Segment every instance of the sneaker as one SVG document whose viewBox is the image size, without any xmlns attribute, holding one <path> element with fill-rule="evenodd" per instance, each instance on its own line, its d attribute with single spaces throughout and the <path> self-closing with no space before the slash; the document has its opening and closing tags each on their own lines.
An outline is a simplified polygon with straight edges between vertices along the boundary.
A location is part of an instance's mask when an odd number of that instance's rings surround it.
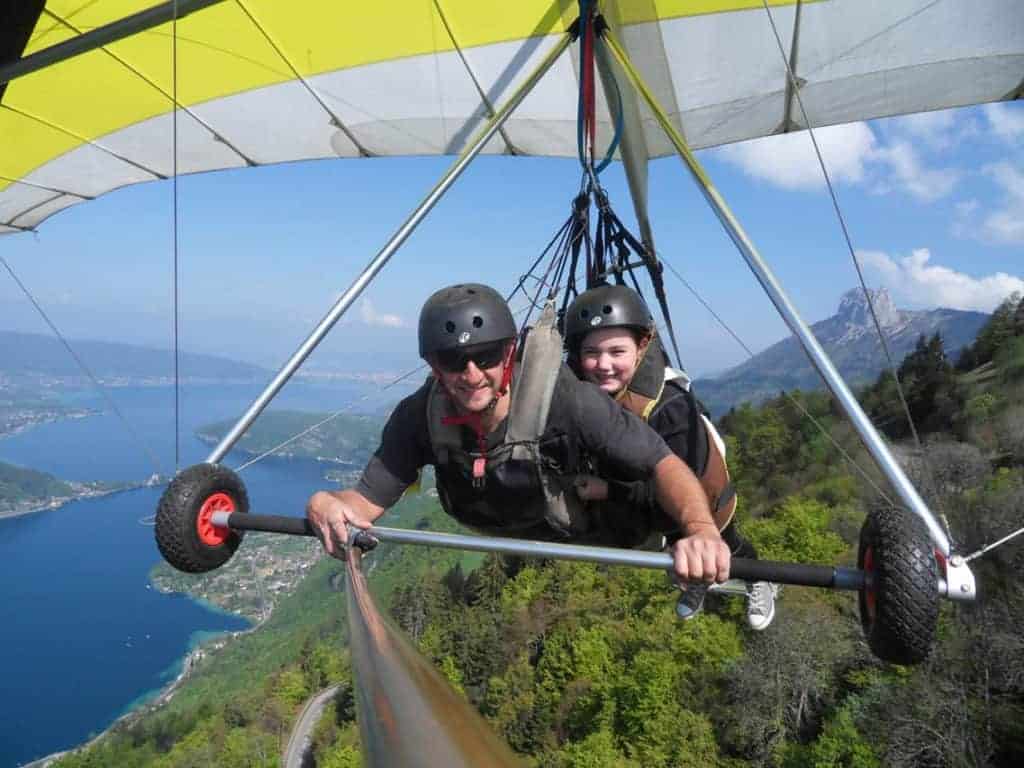
<svg viewBox="0 0 1024 768">
<path fill-rule="evenodd" d="M 708 590 L 707 586 L 698 584 L 689 584 L 684 587 L 676 606 L 676 612 L 678 617 L 683 620 L 689 620 L 694 618 L 702 611 L 704 600 Z"/>
<path fill-rule="evenodd" d="M 764 630 L 772 623 L 775 613 L 775 599 L 778 593 L 778 586 L 769 582 L 759 581 L 751 585 L 748 592 L 747 621 L 752 630 L 760 631 Z"/>
</svg>

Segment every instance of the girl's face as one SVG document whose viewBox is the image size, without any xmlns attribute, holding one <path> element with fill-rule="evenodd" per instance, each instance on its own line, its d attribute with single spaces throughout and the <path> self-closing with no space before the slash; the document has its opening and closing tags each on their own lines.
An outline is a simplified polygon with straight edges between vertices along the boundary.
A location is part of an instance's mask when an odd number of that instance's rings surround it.
<svg viewBox="0 0 1024 768">
<path fill-rule="evenodd" d="M 580 362 L 584 377 L 597 385 L 610 395 L 615 395 L 628 386 L 634 374 L 641 355 L 647 343 L 638 344 L 634 333 L 625 328 L 609 328 L 592 331 L 585 336 L 580 351 Z"/>
</svg>

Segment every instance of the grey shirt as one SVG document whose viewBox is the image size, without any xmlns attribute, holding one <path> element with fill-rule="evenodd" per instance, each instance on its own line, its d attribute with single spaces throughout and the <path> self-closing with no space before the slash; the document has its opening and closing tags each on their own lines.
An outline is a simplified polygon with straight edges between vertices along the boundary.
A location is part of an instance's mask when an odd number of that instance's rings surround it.
<svg viewBox="0 0 1024 768">
<path fill-rule="evenodd" d="M 616 477 L 626 480 L 650 479 L 657 463 L 672 452 L 661 437 L 639 418 L 623 409 L 594 384 L 580 381 L 564 366 L 553 398 L 546 428 L 539 442 L 541 455 L 568 474 L 588 470 L 584 461 L 588 458 L 613 471 Z M 401 401 L 393 412 L 384 429 L 380 446 L 365 469 L 355 490 L 374 504 L 387 508 L 397 502 L 406 488 L 414 482 L 423 466 L 437 464 L 430 442 L 427 415 L 427 403 L 432 379 L 428 380 L 418 391 Z M 487 449 L 495 447 L 504 439 L 507 420 L 487 436 Z M 464 447 L 470 451 L 477 449 L 477 438 L 471 428 L 462 427 Z"/>
</svg>

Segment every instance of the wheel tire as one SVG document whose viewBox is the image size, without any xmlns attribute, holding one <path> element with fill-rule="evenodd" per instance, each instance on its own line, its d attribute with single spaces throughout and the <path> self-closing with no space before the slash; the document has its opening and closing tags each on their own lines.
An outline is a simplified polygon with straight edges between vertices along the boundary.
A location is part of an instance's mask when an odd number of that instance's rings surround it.
<svg viewBox="0 0 1024 768">
<path fill-rule="evenodd" d="M 160 499 L 155 524 L 155 533 L 157 545 L 164 559 L 173 567 L 186 573 L 203 573 L 216 569 L 228 561 L 237 549 L 243 537 L 243 532 L 213 527 L 209 519 L 213 512 L 224 511 L 243 514 L 248 512 L 248 499 L 243 483 L 232 470 L 213 464 L 199 464 L 184 470 L 169 485 Z"/>
<path fill-rule="evenodd" d="M 859 603 L 862 628 L 872 652 L 882 660 L 899 664 L 910 665 L 919 663 L 928 657 L 934 644 L 939 608 L 938 578 L 939 570 L 933 543 L 922 520 L 908 510 L 900 508 L 888 508 L 870 514 L 861 529 L 857 565 L 869 575 L 871 586 L 859 592 Z"/>
</svg>

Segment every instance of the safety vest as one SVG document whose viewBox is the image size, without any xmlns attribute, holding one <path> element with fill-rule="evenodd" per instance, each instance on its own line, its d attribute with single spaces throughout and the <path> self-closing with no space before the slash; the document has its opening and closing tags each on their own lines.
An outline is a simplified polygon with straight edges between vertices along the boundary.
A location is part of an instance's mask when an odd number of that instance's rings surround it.
<svg viewBox="0 0 1024 768">
<path fill-rule="evenodd" d="M 511 388 L 511 399 L 505 434 L 499 445 L 488 448 L 466 449 L 464 442 L 460 416 L 440 382 L 434 381 L 428 394 L 427 413 L 429 437 L 434 456 L 439 498 L 446 512 L 464 524 L 483 533 L 498 536 L 522 536 L 555 540 L 584 537 L 592 524 L 572 486 L 579 454 L 575 435 L 565 436 L 558 451 L 560 462 L 540 452 L 540 440 L 545 431 L 552 402 L 561 399 L 560 391 L 575 383 L 575 376 L 562 364 L 562 341 L 555 325 L 553 304 L 548 304 L 536 326 L 528 334 Z"/>
<path fill-rule="evenodd" d="M 692 413 L 698 414 L 707 435 L 707 458 L 704 470 L 698 477 L 708 499 L 714 521 L 720 530 L 724 529 L 734 517 L 737 504 L 737 495 L 730 481 L 726 459 L 726 447 L 724 441 L 691 390 L 690 379 L 686 373 L 669 367 L 656 333 L 652 338 L 628 387 L 618 399 L 621 405 L 648 423 L 655 414 L 679 397 L 685 398 Z M 697 425 L 695 421 L 691 425 L 691 434 L 695 439 Z"/>
</svg>

